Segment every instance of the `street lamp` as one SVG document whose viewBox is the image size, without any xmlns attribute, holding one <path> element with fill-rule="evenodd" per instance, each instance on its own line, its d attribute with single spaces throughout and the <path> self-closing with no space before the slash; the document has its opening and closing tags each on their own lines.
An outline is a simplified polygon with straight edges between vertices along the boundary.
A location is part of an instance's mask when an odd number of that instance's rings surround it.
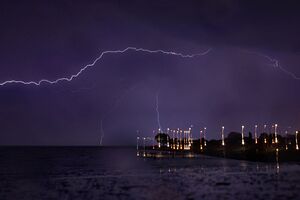
<svg viewBox="0 0 300 200">
<path fill-rule="evenodd" d="M 143 143 L 144 151 L 143 155 L 145 158 L 146 154 L 146 150 L 145 143 L 146 138 L 144 136 L 143 138 Z"/>
<path fill-rule="evenodd" d="M 170 130 L 171 129 L 167 128 L 167 146 L 169 149 L 169 138 L 168 135 L 169 137 L 169 132 Z"/>
<path fill-rule="evenodd" d="M 137 152 L 137 156 L 139 156 L 139 139 L 141 138 L 137 137 L 137 147 L 136 145 Z"/>
<path fill-rule="evenodd" d="M 267 134 L 266 130 L 267 126 L 265 123 L 264 128 L 264 133 Z M 265 145 L 267 143 L 267 139 L 268 138 L 264 137 L 264 141 Z"/>
<path fill-rule="evenodd" d="M 258 143 L 257 132 L 258 125 L 255 125 L 255 144 L 257 144 Z"/>
<path fill-rule="evenodd" d="M 200 134 L 200 141 L 199 139 L 200 143 L 200 150 L 204 149 L 203 148 L 202 144 L 202 140 L 201 136 L 203 132 L 202 131 L 201 129 Z"/>
<path fill-rule="evenodd" d="M 278 142 L 277 133 L 277 129 L 278 125 L 276 123 L 275 125 L 275 141 L 276 145 Z"/>
<path fill-rule="evenodd" d="M 296 131 L 295 138 L 296 146 L 296 150 L 299 150 L 298 141 L 297 139 L 298 135 L 298 131 Z"/>
<path fill-rule="evenodd" d="M 183 149 L 182 142 L 182 130 L 180 130 L 179 134 L 180 132 L 180 149 Z"/>
<path fill-rule="evenodd" d="M 286 129 L 285 134 L 285 149 L 288 150 L 288 132 Z"/>
<path fill-rule="evenodd" d="M 244 136 L 244 126 L 242 124 L 242 145 L 245 145 Z"/>
<path fill-rule="evenodd" d="M 226 146 L 225 145 L 224 130 L 225 128 L 226 127 L 222 126 L 222 130 L 221 134 L 222 140 L 222 146 Z"/>
<path fill-rule="evenodd" d="M 206 146 L 206 127 L 204 127 L 203 137 L 204 139 L 204 146 Z"/>
</svg>

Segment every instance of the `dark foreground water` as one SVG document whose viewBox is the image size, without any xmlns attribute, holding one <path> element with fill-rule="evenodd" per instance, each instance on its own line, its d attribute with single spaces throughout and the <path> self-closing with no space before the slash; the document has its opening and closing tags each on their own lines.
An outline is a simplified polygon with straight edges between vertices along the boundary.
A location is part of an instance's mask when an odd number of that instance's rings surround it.
<svg viewBox="0 0 300 200">
<path fill-rule="evenodd" d="M 241 199 L 300 199 L 300 163 L 295 163 L 260 163 L 216 158 L 210 157 L 149 159 L 137 158 L 134 149 L 86 147 L 0 147 L 0 200 L 9 199 L 15 200 L 20 199 L 120 199 Z"/>
</svg>

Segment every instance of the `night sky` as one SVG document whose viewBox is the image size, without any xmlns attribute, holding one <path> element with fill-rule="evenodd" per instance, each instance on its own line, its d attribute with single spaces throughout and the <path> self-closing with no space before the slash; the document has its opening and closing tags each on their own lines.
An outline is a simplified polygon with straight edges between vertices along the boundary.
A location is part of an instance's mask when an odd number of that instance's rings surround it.
<svg viewBox="0 0 300 200">
<path fill-rule="evenodd" d="M 289 125 L 291 130 L 300 129 L 300 81 L 286 72 L 291 72 L 300 78 L 300 8 L 295 1 L 233 1 L 228 0 L 218 1 L 152 1 L 124 1 L 120 0 L 94 1 L 27 1 L 0 1 L 0 82 L 11 80 L 38 81 L 43 78 L 51 80 L 77 73 L 82 67 L 96 59 L 103 51 L 123 49 L 129 46 L 139 47 L 154 50 L 159 49 L 187 54 L 201 53 L 212 47 L 208 55 L 191 58 L 130 51 L 121 54 L 107 54 L 93 66 L 71 82 L 64 82 L 54 85 L 44 83 L 40 86 L 16 84 L 8 84 L 0 87 L 0 145 L 98 145 L 100 138 L 100 123 L 102 119 L 105 134 L 103 145 L 135 143 L 136 130 L 140 130 L 141 135 L 151 136 L 152 130 L 158 128 L 156 113 L 156 94 L 159 93 L 159 109 L 162 128 L 187 128 L 194 124 L 194 135 L 198 135 L 200 128 L 207 127 L 207 138 L 220 138 L 221 126 L 225 126 L 226 132 L 239 131 L 242 124 L 246 126 L 246 131 L 253 131 L 255 124 L 278 123 L 282 133 Z M 278 60 L 283 70 L 262 55 L 266 55 Z"/>
</svg>

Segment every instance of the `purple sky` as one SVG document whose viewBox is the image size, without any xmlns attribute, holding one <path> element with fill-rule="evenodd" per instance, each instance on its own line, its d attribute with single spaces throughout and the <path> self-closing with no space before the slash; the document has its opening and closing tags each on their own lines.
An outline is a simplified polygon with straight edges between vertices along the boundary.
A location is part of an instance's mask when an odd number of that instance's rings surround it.
<svg viewBox="0 0 300 200">
<path fill-rule="evenodd" d="M 43 78 L 51 80 L 68 76 L 77 72 L 85 65 L 92 62 L 102 51 L 109 50 L 123 49 L 129 46 L 174 51 L 188 54 L 199 53 L 211 48 L 211 52 L 205 56 L 188 59 L 160 54 L 152 54 L 130 51 L 123 54 L 107 54 L 93 67 L 71 82 L 62 82 L 56 85 L 42 84 L 41 86 L 14 84 L 0 86 L 0 144 L 51 145 L 94 145 L 100 142 L 100 121 L 103 120 L 104 144 L 123 144 L 134 143 L 137 129 L 145 135 L 152 135 L 152 130 L 158 128 L 155 107 L 156 94 L 159 90 L 159 107 L 162 127 L 189 127 L 192 123 L 195 128 L 194 134 L 198 135 L 200 128 L 207 126 L 208 138 L 219 138 L 221 126 L 225 126 L 226 132 L 240 130 L 241 123 L 246 126 L 246 131 L 253 131 L 255 124 L 278 123 L 282 132 L 290 125 L 294 129 L 300 129 L 300 82 L 278 68 L 273 67 L 268 59 L 248 52 L 257 52 L 276 58 L 284 68 L 300 77 L 300 25 L 299 7 L 295 2 L 255 1 L 126 1 L 72 1 L 0 1 L 0 8 L 0 83 L 12 79 L 18 80 L 37 81 Z"/>
</svg>

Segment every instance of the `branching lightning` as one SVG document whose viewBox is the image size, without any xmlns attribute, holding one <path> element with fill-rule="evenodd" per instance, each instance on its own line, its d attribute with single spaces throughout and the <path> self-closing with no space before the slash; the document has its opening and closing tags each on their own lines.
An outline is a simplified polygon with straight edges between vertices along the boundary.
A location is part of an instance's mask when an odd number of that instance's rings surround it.
<svg viewBox="0 0 300 200">
<path fill-rule="evenodd" d="M 245 51 L 244 49 L 244 53 L 245 52 L 259 56 L 264 58 L 268 60 L 269 62 L 270 60 L 271 66 L 280 70 L 284 73 L 290 76 L 294 79 L 296 80 L 300 80 L 300 77 L 298 76 L 294 73 L 286 69 L 280 64 L 279 60 L 276 59 L 267 55 L 257 52 L 249 51 Z"/>
<path fill-rule="evenodd" d="M 149 53 L 157 53 L 170 55 L 179 56 L 183 58 L 192 58 L 198 56 L 203 56 L 210 52 L 211 48 L 201 53 L 193 54 L 186 54 L 170 51 L 166 51 L 158 49 L 159 50 L 151 50 L 142 48 L 132 47 L 128 47 L 122 50 L 114 50 L 104 51 L 91 63 L 86 65 L 80 69 L 77 73 L 67 77 L 62 77 L 55 80 L 42 79 L 38 81 L 31 81 L 15 80 L 11 80 L 5 81 L 0 83 L 0 87 L 9 84 L 17 84 L 30 85 L 34 85 L 38 86 L 42 84 L 42 83 L 55 84 L 60 83 L 58 82 L 66 81 L 70 82 L 74 79 L 78 77 L 87 69 L 94 66 L 98 61 L 102 59 L 104 55 L 109 54 L 117 54 L 124 53 L 128 51 L 144 52 Z"/>
</svg>

